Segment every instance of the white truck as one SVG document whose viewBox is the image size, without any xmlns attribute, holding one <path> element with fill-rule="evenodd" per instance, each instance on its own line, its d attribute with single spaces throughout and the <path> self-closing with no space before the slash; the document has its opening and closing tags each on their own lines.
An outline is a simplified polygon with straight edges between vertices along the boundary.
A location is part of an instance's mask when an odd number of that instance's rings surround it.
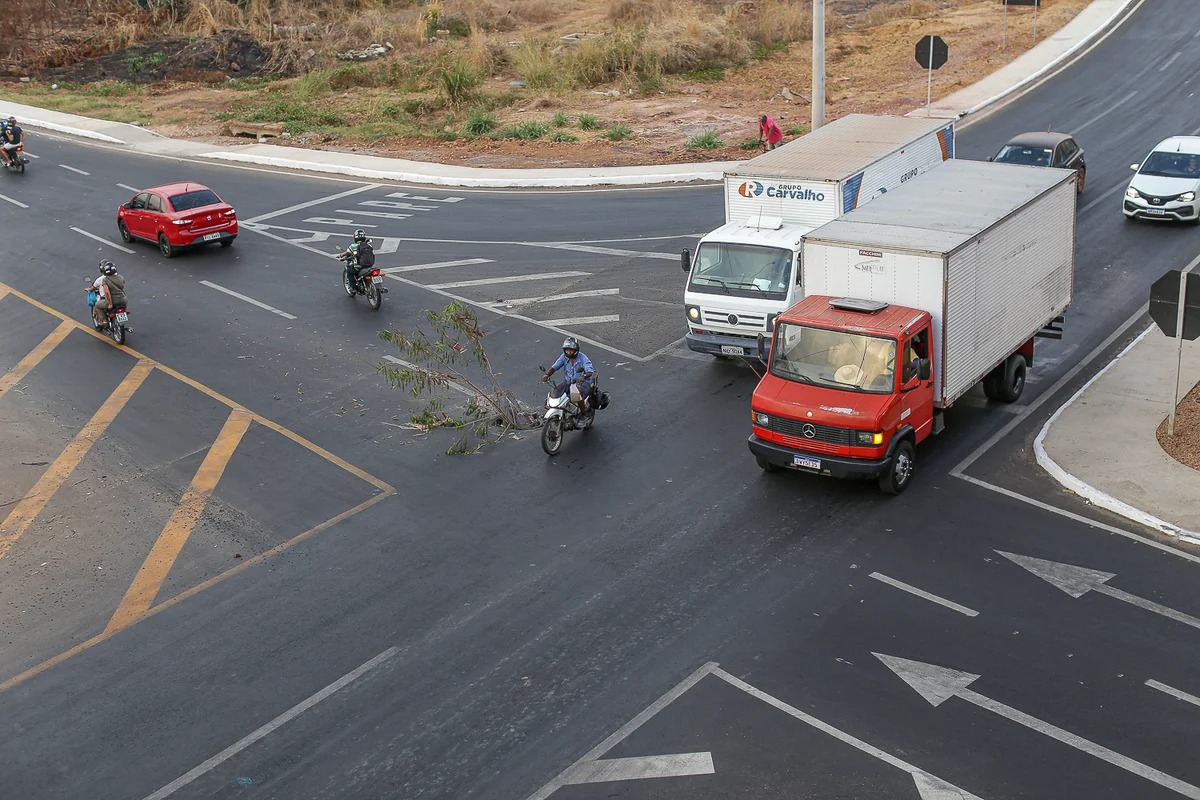
<svg viewBox="0 0 1200 800">
<path fill-rule="evenodd" d="M 839 477 L 877 478 L 886 492 L 902 492 L 914 470 L 916 445 L 943 427 L 942 412 L 982 380 L 987 398 L 1008 404 L 1020 398 L 1038 334 L 1061 338 L 1060 321 L 1072 298 L 1076 217 L 1076 171 L 968 161 L 955 161 L 868 205 L 812 231 L 803 242 L 806 298 L 777 318 L 767 371 L 752 396 L 753 427 L 749 445 L 762 469 L 786 467 Z"/>
<path fill-rule="evenodd" d="M 840 119 L 779 148 L 756 157 L 724 175 L 725 223 L 700 239 L 694 259 L 688 249 L 682 252 L 682 268 L 689 273 L 684 299 L 688 348 L 718 356 L 752 356 L 758 334 L 770 331 L 773 318 L 803 297 L 800 263 L 802 237 L 811 230 L 873 200 L 954 157 L 954 122 L 949 120 L 854 114 Z"/>
</svg>

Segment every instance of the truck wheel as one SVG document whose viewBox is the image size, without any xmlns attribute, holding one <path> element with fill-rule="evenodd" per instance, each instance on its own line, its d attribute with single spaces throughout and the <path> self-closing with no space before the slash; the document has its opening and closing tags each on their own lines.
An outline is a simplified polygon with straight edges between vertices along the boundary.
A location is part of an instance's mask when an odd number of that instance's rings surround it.
<svg viewBox="0 0 1200 800">
<path fill-rule="evenodd" d="M 909 483 L 915 467 L 915 452 L 911 440 L 906 438 L 897 445 L 887 472 L 879 477 L 878 481 L 880 489 L 887 494 L 897 495 L 903 492 Z"/>
<path fill-rule="evenodd" d="M 1020 397 L 1025 386 L 1027 369 L 1024 357 L 1019 354 L 1012 354 L 1005 363 L 1003 377 L 996 387 L 996 400 L 1006 403 L 1016 402 Z"/>
<path fill-rule="evenodd" d="M 768 473 L 776 472 L 779 468 L 764 458 L 756 456 L 756 462 L 759 468 Z"/>
<path fill-rule="evenodd" d="M 990 400 L 998 400 L 997 386 L 998 380 L 995 369 L 994 371 L 985 376 L 982 382 L 982 386 L 986 397 Z M 1005 366 L 1001 364 L 1001 369 Z"/>
</svg>

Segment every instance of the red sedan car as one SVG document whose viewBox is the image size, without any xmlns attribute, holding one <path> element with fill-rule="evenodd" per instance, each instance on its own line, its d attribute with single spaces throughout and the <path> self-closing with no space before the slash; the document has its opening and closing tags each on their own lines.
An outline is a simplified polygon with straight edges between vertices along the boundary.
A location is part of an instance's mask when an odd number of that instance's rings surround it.
<svg viewBox="0 0 1200 800">
<path fill-rule="evenodd" d="M 186 182 L 158 186 L 140 192 L 117 210 L 117 225 L 122 238 L 126 243 L 138 239 L 156 243 L 164 257 L 170 258 L 181 250 L 216 242 L 225 247 L 231 246 L 238 233 L 237 213 L 210 189 L 198 183 Z"/>
</svg>

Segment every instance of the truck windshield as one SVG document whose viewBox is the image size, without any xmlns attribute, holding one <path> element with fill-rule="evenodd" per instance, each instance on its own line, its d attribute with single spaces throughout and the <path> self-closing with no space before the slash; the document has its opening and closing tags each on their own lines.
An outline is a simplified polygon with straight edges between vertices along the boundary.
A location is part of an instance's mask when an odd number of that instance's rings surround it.
<svg viewBox="0 0 1200 800">
<path fill-rule="evenodd" d="M 743 244 L 707 242 L 699 246 L 693 267 L 689 288 L 700 292 L 760 297 L 785 300 L 791 278 L 792 253 L 784 249 Z"/>
<path fill-rule="evenodd" d="M 895 386 L 896 341 L 867 335 L 800 325 L 792 323 L 778 323 L 769 366 L 773 374 L 784 379 L 860 392 L 883 394 L 891 393 Z"/>
</svg>

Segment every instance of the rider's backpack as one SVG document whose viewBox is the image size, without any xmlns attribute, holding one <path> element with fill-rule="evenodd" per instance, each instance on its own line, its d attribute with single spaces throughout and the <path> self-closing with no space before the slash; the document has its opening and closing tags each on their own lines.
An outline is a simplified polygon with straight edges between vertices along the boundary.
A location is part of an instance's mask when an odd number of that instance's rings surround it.
<svg viewBox="0 0 1200 800">
<path fill-rule="evenodd" d="M 369 268 L 373 268 L 375 261 L 375 257 L 372 246 L 367 242 L 359 243 L 357 251 L 357 262 L 360 267 Z"/>
</svg>

